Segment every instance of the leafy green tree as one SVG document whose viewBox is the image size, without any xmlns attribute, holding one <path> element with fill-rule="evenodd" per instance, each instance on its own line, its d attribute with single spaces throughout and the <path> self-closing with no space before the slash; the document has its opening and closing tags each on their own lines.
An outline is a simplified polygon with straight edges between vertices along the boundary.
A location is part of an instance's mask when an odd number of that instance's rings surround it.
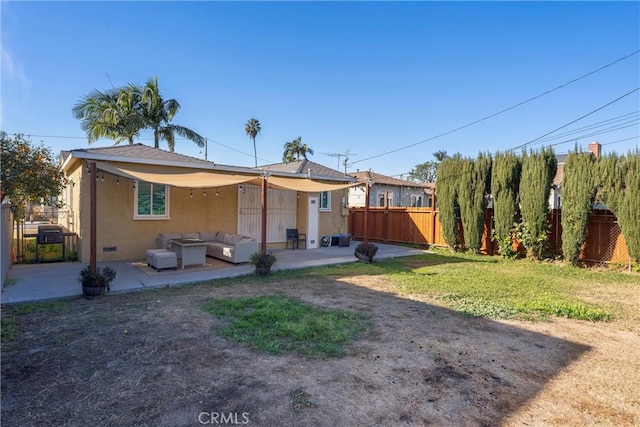
<svg viewBox="0 0 640 427">
<path fill-rule="evenodd" d="M 64 173 L 59 167 L 50 149 L 41 144 L 33 145 L 19 133 L 13 139 L 5 133 L 0 131 L 1 149 L 0 153 L 1 163 L 1 202 L 7 199 L 20 208 L 27 201 L 39 202 L 50 206 L 60 206 L 57 198 L 66 184 L 66 177 Z"/>
<path fill-rule="evenodd" d="M 297 138 L 284 144 L 283 162 L 287 163 L 291 162 L 295 160 L 299 161 L 301 155 L 306 161 L 307 157 L 307 154 L 314 154 L 313 150 L 306 144 L 303 144 L 301 137 Z"/>
<path fill-rule="evenodd" d="M 145 128 L 150 128 L 154 134 L 154 147 L 159 149 L 159 140 L 164 139 L 167 143 L 170 152 L 175 151 L 175 134 L 192 141 L 199 147 L 204 147 L 206 139 L 196 132 L 186 127 L 171 123 L 174 117 L 181 107 L 176 99 L 169 99 L 165 100 L 160 93 L 158 83 L 157 77 L 147 79 L 145 86 L 135 88 L 139 95 L 139 110 L 145 122 Z"/>
<path fill-rule="evenodd" d="M 640 151 L 636 150 L 623 157 L 612 155 L 602 158 L 599 164 L 599 171 L 598 200 L 602 201 L 616 216 L 623 235 L 624 235 L 630 257 L 640 264 L 640 157 Z"/>
<path fill-rule="evenodd" d="M 480 153 L 476 160 L 470 159 L 461 159 L 461 174 L 458 180 L 458 203 L 460 207 L 460 214 L 463 227 L 465 246 L 469 249 L 476 253 L 480 250 L 482 243 L 482 238 L 487 205 L 487 198 L 490 188 L 491 166 L 491 156 Z"/>
<path fill-rule="evenodd" d="M 258 119 L 252 118 L 247 121 L 245 127 L 245 131 L 248 136 L 253 140 L 254 155 L 255 161 L 255 167 L 257 167 L 257 153 L 255 140 L 257 135 L 261 132 L 261 125 Z"/>
<path fill-rule="evenodd" d="M 564 166 L 564 175 L 562 185 L 562 214 L 561 218 L 562 230 L 562 249 L 565 260 L 574 265 L 578 264 L 582 247 L 586 239 L 587 228 L 590 214 L 592 210 L 596 194 L 596 184 L 595 180 L 596 174 L 594 159 L 590 153 L 582 153 L 577 150 L 568 154 Z"/>
<path fill-rule="evenodd" d="M 459 212 L 460 208 L 458 202 L 458 180 L 462 161 L 460 156 L 458 154 L 452 158 L 444 159 L 439 166 L 437 173 L 437 186 L 436 188 L 438 200 L 439 218 L 443 232 L 443 236 L 450 249 L 454 250 L 459 247 L 458 234 L 459 233 L 458 222 Z"/>
<path fill-rule="evenodd" d="M 516 216 L 518 211 L 518 196 L 520 183 L 521 167 L 521 159 L 512 153 L 497 153 L 494 159 L 492 168 L 491 187 L 491 192 L 493 199 L 494 223 L 493 238 L 498 241 L 499 253 L 503 256 L 508 256 L 513 254 L 512 247 L 512 236 L 517 220 Z"/>
<path fill-rule="evenodd" d="M 93 90 L 72 107 L 72 113 L 75 118 L 81 120 L 81 127 L 86 133 L 89 143 L 94 142 L 100 138 L 114 139 L 115 145 L 127 140 L 132 145 L 134 139 L 145 126 L 145 120 L 138 108 L 139 100 L 138 92 L 134 86 L 130 85 L 119 89 L 112 89 L 104 92 Z"/>
<path fill-rule="evenodd" d="M 408 176 L 408 179 L 416 182 L 427 183 L 431 183 L 435 182 L 437 175 L 437 171 L 438 163 L 433 161 L 428 161 L 421 164 L 416 165 L 411 171 Z"/>
<path fill-rule="evenodd" d="M 525 229 L 522 239 L 527 250 L 528 256 L 537 259 L 543 258 L 548 242 L 547 228 L 548 202 L 552 183 L 557 167 L 557 161 L 552 148 L 547 148 L 537 152 L 523 153 L 522 172 L 520 184 L 520 198 L 522 222 Z"/>
</svg>

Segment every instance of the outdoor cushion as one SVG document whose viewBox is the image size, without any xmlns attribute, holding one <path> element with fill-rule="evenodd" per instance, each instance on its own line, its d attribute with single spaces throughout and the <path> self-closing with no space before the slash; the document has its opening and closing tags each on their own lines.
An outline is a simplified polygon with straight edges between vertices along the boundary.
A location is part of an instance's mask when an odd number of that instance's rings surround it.
<svg viewBox="0 0 640 427">
<path fill-rule="evenodd" d="M 232 234 L 226 233 L 223 239 L 223 243 L 231 245 L 234 243 L 234 237 Z"/>
<path fill-rule="evenodd" d="M 218 233 L 216 232 L 200 232 L 200 239 L 204 241 L 209 242 L 215 241 L 216 237 Z"/>
<path fill-rule="evenodd" d="M 200 234 L 196 232 L 197 233 L 182 233 L 181 237 L 185 239 L 200 239 Z"/>
<path fill-rule="evenodd" d="M 165 239 L 177 239 L 182 238 L 182 234 L 180 233 L 160 233 L 160 236 L 158 237 Z"/>
</svg>

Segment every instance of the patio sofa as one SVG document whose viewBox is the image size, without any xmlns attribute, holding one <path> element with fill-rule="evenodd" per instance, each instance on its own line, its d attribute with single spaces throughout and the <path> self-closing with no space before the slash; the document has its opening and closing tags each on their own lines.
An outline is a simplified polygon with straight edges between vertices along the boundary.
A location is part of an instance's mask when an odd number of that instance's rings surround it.
<svg viewBox="0 0 640 427">
<path fill-rule="evenodd" d="M 259 250 L 258 245 L 254 238 L 220 231 L 212 231 L 208 232 L 172 233 L 161 233 L 156 239 L 156 249 L 162 249 L 171 250 L 171 241 L 174 239 L 184 239 L 188 238 L 201 240 L 207 243 L 206 248 L 206 255 L 215 258 L 230 262 L 236 264 L 249 262 L 251 255 Z"/>
</svg>

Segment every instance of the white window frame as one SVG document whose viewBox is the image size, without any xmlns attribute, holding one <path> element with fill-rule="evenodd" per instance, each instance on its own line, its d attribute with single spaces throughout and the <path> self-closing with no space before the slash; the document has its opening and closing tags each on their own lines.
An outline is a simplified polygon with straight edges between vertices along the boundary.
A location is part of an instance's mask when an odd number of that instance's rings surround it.
<svg viewBox="0 0 640 427">
<path fill-rule="evenodd" d="M 320 192 L 319 202 L 319 211 L 331 211 L 331 191 L 323 191 L 325 192 Z M 323 206 L 323 194 L 325 194 L 326 192 L 327 196 L 326 201 L 327 201 L 326 206 Z"/>
<path fill-rule="evenodd" d="M 168 185 L 149 183 L 147 183 L 151 185 L 151 195 L 153 195 L 153 186 L 165 186 L 165 213 L 161 215 L 150 213 L 152 214 L 139 214 L 138 209 L 138 194 L 140 183 L 145 181 L 134 181 L 135 186 L 134 191 L 134 200 L 133 207 L 134 211 L 133 219 L 138 220 L 166 220 L 170 219 L 169 207 L 170 205 L 169 200 L 170 202 L 170 186 Z M 153 206 L 153 200 L 150 200 L 151 206 Z"/>
</svg>

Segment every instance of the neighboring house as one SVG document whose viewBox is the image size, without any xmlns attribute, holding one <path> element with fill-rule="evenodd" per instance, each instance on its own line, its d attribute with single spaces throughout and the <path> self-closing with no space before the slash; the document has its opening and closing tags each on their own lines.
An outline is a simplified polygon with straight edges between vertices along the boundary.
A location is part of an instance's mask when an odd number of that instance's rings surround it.
<svg viewBox="0 0 640 427">
<path fill-rule="evenodd" d="M 383 175 L 370 171 L 350 173 L 350 175 L 356 177 L 359 182 L 371 182 L 369 197 L 369 203 L 370 207 L 382 207 L 386 206 L 393 207 L 433 207 L 432 193 L 435 187 L 434 183 L 418 183 L 399 179 Z M 363 186 L 349 188 L 348 203 L 350 207 L 361 207 L 365 206 L 365 188 Z"/>
<path fill-rule="evenodd" d="M 339 197 L 344 187 L 355 183 L 355 178 L 310 172 L 304 173 L 293 172 L 220 165 L 199 159 L 139 144 L 99 148 L 80 149 L 61 153 L 62 167 L 70 181 L 61 196 L 70 211 L 67 217 L 60 220 L 60 224 L 78 235 L 78 257 L 81 262 L 89 262 L 90 221 L 91 215 L 90 164 L 95 162 L 97 167 L 96 187 L 97 261 L 143 259 L 146 249 L 155 247 L 155 238 L 162 232 L 224 231 L 246 235 L 261 240 L 261 200 L 263 178 L 267 183 L 267 242 L 270 247 L 284 247 L 286 240 L 285 228 L 297 228 L 308 236 L 307 248 L 315 248 L 321 236 L 345 231 L 347 227 Z M 318 209 L 322 199 L 322 191 L 328 191 L 332 200 L 338 193 L 336 205 Z"/>
<path fill-rule="evenodd" d="M 556 155 L 557 163 L 557 168 L 556 173 L 552 182 L 552 188 L 549 199 L 549 209 L 561 209 L 562 205 L 561 193 L 562 187 L 562 183 L 564 176 L 564 166 L 567 155 L 568 154 Z M 588 145 L 588 151 L 595 157 L 600 157 L 601 153 L 601 144 L 597 140 Z M 597 209 L 607 209 L 601 204 L 597 204 L 592 208 Z"/>
</svg>

